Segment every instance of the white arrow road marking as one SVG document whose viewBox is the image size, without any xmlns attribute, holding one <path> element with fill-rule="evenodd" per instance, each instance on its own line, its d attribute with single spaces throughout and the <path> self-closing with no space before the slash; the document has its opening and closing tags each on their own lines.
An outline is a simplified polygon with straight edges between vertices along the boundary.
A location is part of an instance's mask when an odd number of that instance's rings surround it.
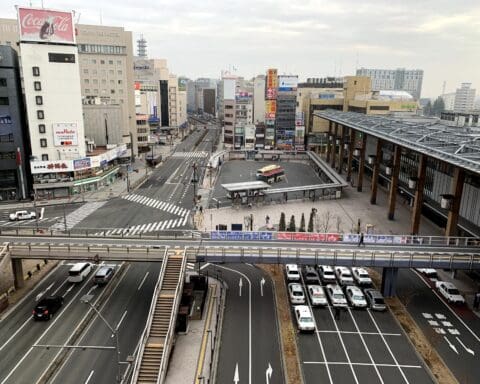
<svg viewBox="0 0 480 384">
<path fill-rule="evenodd" d="M 36 297 L 35 301 L 39 301 L 42 296 L 50 290 L 55 283 L 54 281 L 53 283 L 48 286 L 45 290 L 40 292 Z"/>
<path fill-rule="evenodd" d="M 261 294 L 262 298 L 263 296 L 263 289 L 265 282 L 265 280 L 263 276 L 260 282 Z"/>
<path fill-rule="evenodd" d="M 236 384 L 240 383 L 239 382 L 239 375 L 238 368 L 238 364 L 237 362 L 234 374 L 233 382 Z"/>
<path fill-rule="evenodd" d="M 459 354 L 459 353 L 456 348 L 445 335 L 444 338 L 447 342 L 452 350 L 456 353 Z"/>
<path fill-rule="evenodd" d="M 40 220 L 43 219 L 45 209 L 46 208 L 42 207 L 40 212 L 40 216 L 39 218 Z"/>
<path fill-rule="evenodd" d="M 242 294 L 242 291 L 243 281 L 241 277 L 240 276 L 239 283 L 239 295 L 241 298 Z"/>
<path fill-rule="evenodd" d="M 458 338 L 460 337 L 456 337 L 457 340 L 468 353 L 472 354 L 473 357 L 475 354 L 475 352 L 471 349 L 465 346 L 465 344 Z"/>
<path fill-rule="evenodd" d="M 266 371 L 266 384 L 269 384 L 270 380 L 272 376 L 273 370 L 269 361 L 268 367 Z"/>
<path fill-rule="evenodd" d="M 92 370 L 86 380 L 84 384 L 88 384 L 90 381 L 94 373 L 94 370 Z"/>
<path fill-rule="evenodd" d="M 87 293 L 87 295 L 90 295 L 92 291 L 96 289 L 98 286 L 99 285 L 93 285 Z"/>
</svg>

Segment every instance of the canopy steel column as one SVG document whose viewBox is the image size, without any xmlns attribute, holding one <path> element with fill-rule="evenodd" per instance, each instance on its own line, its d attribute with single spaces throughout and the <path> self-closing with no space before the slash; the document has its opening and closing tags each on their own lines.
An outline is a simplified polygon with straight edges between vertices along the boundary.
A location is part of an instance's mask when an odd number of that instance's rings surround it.
<svg viewBox="0 0 480 384">
<path fill-rule="evenodd" d="M 351 181 L 352 171 L 353 154 L 355 141 L 355 136 L 356 132 L 353 128 L 349 128 L 350 134 L 349 148 L 348 152 L 347 169 L 347 176 L 346 181 L 349 182 Z"/>
<path fill-rule="evenodd" d="M 384 297 L 391 297 L 395 296 L 396 290 L 396 281 L 398 272 L 398 268 L 394 267 L 384 267 L 382 273 L 381 292 Z"/>
<path fill-rule="evenodd" d="M 364 133 L 362 133 L 362 146 L 360 152 L 359 167 L 357 183 L 357 190 L 358 192 L 362 192 L 363 188 L 363 180 L 365 165 L 365 155 L 366 149 L 367 135 Z"/>
<path fill-rule="evenodd" d="M 12 259 L 11 261 L 14 280 L 14 285 L 16 289 L 24 287 L 25 284 L 24 279 L 23 268 L 22 259 Z"/>
<path fill-rule="evenodd" d="M 401 148 L 399 145 L 395 145 L 393 170 L 390 184 L 389 197 L 389 201 L 388 220 L 393 220 L 394 219 L 396 200 L 398 180 L 400 168 L 401 154 Z"/>
<path fill-rule="evenodd" d="M 329 121 L 329 125 L 327 141 L 327 147 L 326 158 L 326 162 L 328 163 L 330 162 L 331 146 L 332 125 L 334 123 L 331 121 Z"/>
<path fill-rule="evenodd" d="M 455 236 L 457 233 L 457 226 L 459 217 L 459 213 L 465 177 L 465 171 L 459 167 L 455 167 L 451 190 L 452 200 L 450 209 L 448 215 L 447 224 L 445 232 L 445 236 Z"/>
<path fill-rule="evenodd" d="M 416 187 L 412 217 L 412 221 L 411 234 L 418 234 L 420 225 L 422 205 L 423 205 L 423 195 L 425 183 L 426 174 L 427 156 L 422 154 L 421 153 L 419 160 L 419 165 L 417 175 L 418 180 Z"/>
<path fill-rule="evenodd" d="M 336 142 L 338 133 L 338 123 L 334 123 L 334 132 L 333 137 L 331 141 L 333 149 L 332 153 L 331 164 L 331 168 L 334 169 L 335 169 L 336 160 L 337 144 Z"/>
<path fill-rule="evenodd" d="M 344 145 L 345 141 L 344 138 L 346 131 L 346 127 L 343 125 L 341 125 L 341 132 L 339 154 L 338 170 L 337 168 L 338 174 L 341 174 L 342 172 L 343 165 L 344 161 Z"/>
<path fill-rule="evenodd" d="M 380 160 L 382 156 L 382 147 L 383 143 L 381 139 L 377 139 L 376 153 L 374 161 L 373 173 L 372 177 L 371 194 L 370 203 L 372 204 L 376 204 L 377 193 L 378 187 L 378 179 L 380 168 Z"/>
</svg>

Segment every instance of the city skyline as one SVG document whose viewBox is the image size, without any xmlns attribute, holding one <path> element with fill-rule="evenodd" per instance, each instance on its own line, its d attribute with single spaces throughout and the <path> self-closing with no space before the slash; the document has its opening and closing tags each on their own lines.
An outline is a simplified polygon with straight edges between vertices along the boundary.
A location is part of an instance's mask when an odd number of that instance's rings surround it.
<svg viewBox="0 0 480 384">
<path fill-rule="evenodd" d="M 386 69 L 404 68 L 425 70 L 422 97 L 436 97 L 442 93 L 443 83 L 446 80 L 445 92 L 453 92 L 463 82 L 471 82 L 474 89 L 480 87 L 480 74 L 473 65 L 480 59 L 479 34 L 480 6 L 476 6 L 470 1 L 449 2 L 439 1 L 414 2 L 410 0 L 395 5 L 385 2 L 366 1 L 360 5 L 350 0 L 333 3 L 315 1 L 297 5 L 284 1 L 231 2 L 218 7 L 212 0 L 201 3 L 164 1 L 155 9 L 150 1 L 138 0 L 134 7 L 126 2 L 102 3 L 102 9 L 95 1 L 87 0 L 81 4 L 71 1 L 43 1 L 45 8 L 75 10 L 77 19 L 82 24 L 99 24 L 124 27 L 132 31 L 135 41 L 142 33 L 148 43 L 148 56 L 168 59 L 172 72 L 192 78 L 203 77 L 219 78 L 222 70 L 236 68 L 238 75 L 248 78 L 264 73 L 267 68 L 279 68 L 279 73 L 298 74 L 302 81 L 309 77 L 338 76 L 353 75 L 359 67 Z M 16 18 L 14 4 L 41 6 L 41 1 L 21 1 L 7 0 L 2 17 Z M 195 60 L 192 67 L 192 57 L 199 58 Z"/>
</svg>

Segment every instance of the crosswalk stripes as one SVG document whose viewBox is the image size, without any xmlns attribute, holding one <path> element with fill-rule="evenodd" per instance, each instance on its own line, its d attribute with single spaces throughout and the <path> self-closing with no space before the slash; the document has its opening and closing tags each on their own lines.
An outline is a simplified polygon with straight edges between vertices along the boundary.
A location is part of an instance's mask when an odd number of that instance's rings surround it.
<svg viewBox="0 0 480 384">
<path fill-rule="evenodd" d="M 83 205 L 74 211 L 70 213 L 66 216 L 66 224 L 67 230 L 72 228 L 83 220 L 89 215 L 104 205 L 108 201 L 101 201 L 99 202 L 90 202 Z M 51 230 L 65 230 L 65 222 L 58 222 L 50 227 Z"/>
<path fill-rule="evenodd" d="M 63 216 L 57 216 L 55 217 L 45 217 L 41 219 L 35 220 L 36 219 L 28 220 L 16 221 L 4 220 L 0 220 L 0 226 L 6 227 L 11 226 L 35 226 L 38 222 L 39 226 L 44 226 L 45 224 L 52 223 L 52 224 L 57 222 L 61 220 L 62 219 L 63 221 Z"/>
<path fill-rule="evenodd" d="M 124 199 L 135 203 L 144 205 L 152 208 L 161 210 L 166 212 L 184 217 L 186 217 L 189 212 L 189 210 L 185 208 L 166 202 L 145 196 L 132 193 L 128 195 L 121 197 Z"/>
<path fill-rule="evenodd" d="M 193 158 L 204 158 L 210 155 L 208 154 L 210 153 L 203 151 L 195 151 L 193 152 L 176 152 L 172 154 L 172 157 L 179 158 L 184 158 L 188 159 Z"/>
<path fill-rule="evenodd" d="M 195 263 L 187 262 L 186 265 L 186 269 L 189 270 L 194 270 L 195 268 Z"/>
</svg>

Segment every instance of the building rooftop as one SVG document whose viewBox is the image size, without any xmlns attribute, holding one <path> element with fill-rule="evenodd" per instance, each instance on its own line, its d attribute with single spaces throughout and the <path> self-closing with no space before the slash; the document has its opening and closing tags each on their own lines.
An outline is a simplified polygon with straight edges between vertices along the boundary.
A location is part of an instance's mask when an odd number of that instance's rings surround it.
<svg viewBox="0 0 480 384">
<path fill-rule="evenodd" d="M 314 112 L 314 115 L 344 125 L 389 142 L 397 143 L 406 148 L 429 156 L 480 175 L 480 133 L 468 127 L 452 127 L 439 123 L 437 119 L 415 118 L 397 118 L 374 116 L 351 112 L 344 112 L 332 110 Z"/>
</svg>

